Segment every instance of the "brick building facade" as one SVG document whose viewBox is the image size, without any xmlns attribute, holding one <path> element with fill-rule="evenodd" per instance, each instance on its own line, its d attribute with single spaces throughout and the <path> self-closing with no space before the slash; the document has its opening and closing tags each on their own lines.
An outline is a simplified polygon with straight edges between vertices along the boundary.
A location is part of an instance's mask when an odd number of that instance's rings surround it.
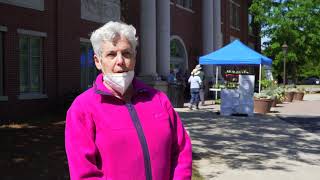
<svg viewBox="0 0 320 180">
<path fill-rule="evenodd" d="M 143 0 L 119 0 L 101 1 L 71 0 L 65 1 L 61 0 L 11 1 L 0 0 L 0 54 L 0 119 L 14 119 L 33 114 L 52 110 L 64 105 L 68 95 L 88 88 L 97 72 L 92 61 L 92 50 L 89 40 L 89 34 L 108 20 L 115 20 L 120 19 L 135 26 L 139 37 L 142 30 L 141 22 L 144 18 L 140 17 Z M 170 44 L 171 48 L 170 66 L 159 74 L 164 78 L 171 68 L 182 67 L 184 72 L 190 72 L 197 63 L 197 58 L 204 53 L 203 48 L 203 34 L 202 15 L 203 3 L 208 0 L 201 1 L 183 0 L 170 0 Z M 248 10 L 249 4 L 247 0 L 221 0 L 221 34 L 224 45 L 237 38 L 259 50 L 261 41 L 256 29 L 249 33 Z M 113 15 L 104 14 L 103 9 L 98 11 L 103 18 L 95 16 L 94 8 L 101 8 L 91 3 L 101 3 L 112 6 Z M 138 47 L 136 75 L 145 70 L 139 59 L 142 55 L 139 45 Z M 93 8 L 93 12 L 87 16 L 84 8 Z M 157 65 L 161 64 L 162 60 L 157 60 Z M 157 22 L 161 17 L 157 16 Z M 236 27 L 231 26 L 232 22 Z M 229 17 L 233 14 L 234 18 Z M 155 8 L 158 9 L 158 3 Z"/>
</svg>

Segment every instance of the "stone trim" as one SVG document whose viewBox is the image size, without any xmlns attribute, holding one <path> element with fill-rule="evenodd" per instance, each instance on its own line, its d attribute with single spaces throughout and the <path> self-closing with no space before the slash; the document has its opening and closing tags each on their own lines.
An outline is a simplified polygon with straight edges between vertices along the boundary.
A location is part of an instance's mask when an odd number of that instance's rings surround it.
<svg viewBox="0 0 320 180">
<path fill-rule="evenodd" d="M 80 42 L 91 43 L 90 39 L 80 37 Z"/>
<path fill-rule="evenodd" d="M 22 29 L 17 29 L 18 34 L 28 35 L 32 36 L 43 37 L 47 37 L 47 33 L 46 32 L 42 32 L 30 30 Z"/>
<path fill-rule="evenodd" d="M 45 94 L 37 94 L 25 93 L 27 94 L 22 94 L 18 95 L 18 99 L 21 100 L 25 100 L 40 99 L 46 99 L 49 97 Z"/>
<path fill-rule="evenodd" d="M 1 26 L 0 24 L 0 32 L 7 32 L 8 30 L 9 29 L 5 26 Z"/>
<path fill-rule="evenodd" d="M 0 102 L 3 101 L 8 101 L 8 96 L 0 96 Z"/>
</svg>

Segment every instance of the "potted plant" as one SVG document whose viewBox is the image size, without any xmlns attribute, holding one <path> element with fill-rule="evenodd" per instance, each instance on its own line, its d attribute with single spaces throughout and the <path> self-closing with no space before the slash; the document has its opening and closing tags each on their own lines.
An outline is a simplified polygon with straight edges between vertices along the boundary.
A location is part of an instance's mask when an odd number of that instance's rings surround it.
<svg viewBox="0 0 320 180">
<path fill-rule="evenodd" d="M 296 91 L 296 88 L 293 86 L 288 86 L 286 87 L 285 88 L 285 93 L 284 97 L 285 95 L 284 102 L 292 102 L 293 100 L 294 95 Z"/>
<path fill-rule="evenodd" d="M 277 87 L 274 89 L 275 103 L 278 104 L 282 103 L 284 101 L 285 97 L 285 92 L 284 88 L 279 86 L 280 87 Z M 276 106 L 271 106 L 274 107 Z"/>
<path fill-rule="evenodd" d="M 300 101 L 302 101 L 305 93 L 305 89 L 301 87 L 299 87 L 298 89 L 297 87 L 295 94 L 294 92 L 293 100 Z"/>
<path fill-rule="evenodd" d="M 260 93 L 255 93 L 254 96 L 254 111 L 257 113 L 265 114 L 269 112 L 270 112 L 272 101 L 272 97 L 265 92 L 261 91 Z"/>
<path fill-rule="evenodd" d="M 266 95 L 271 97 L 269 98 L 272 100 L 271 105 L 271 107 L 276 107 L 276 98 L 277 100 L 276 95 L 275 87 L 271 86 L 273 87 L 270 87 L 261 91 L 261 93 Z M 258 94 L 257 96 L 259 96 Z"/>
<path fill-rule="evenodd" d="M 276 104 L 282 102 L 284 98 L 284 88 L 278 86 L 276 81 L 267 80 L 263 80 L 261 81 L 262 85 L 262 91 L 263 93 L 268 95 L 271 96 L 272 102 L 271 108 L 272 107 L 276 107 Z"/>
</svg>

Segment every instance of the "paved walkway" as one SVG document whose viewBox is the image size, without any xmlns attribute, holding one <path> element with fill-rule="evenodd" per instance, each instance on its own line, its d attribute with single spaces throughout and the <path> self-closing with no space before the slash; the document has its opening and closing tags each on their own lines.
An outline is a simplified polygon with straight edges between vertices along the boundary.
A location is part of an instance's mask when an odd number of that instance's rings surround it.
<svg viewBox="0 0 320 180">
<path fill-rule="evenodd" d="M 281 104 L 274 108 L 272 110 L 276 116 L 285 121 L 301 128 L 312 133 L 316 133 L 320 136 L 320 94 L 308 94 L 304 99 L 304 101 L 298 101 L 291 103 Z"/>
<path fill-rule="evenodd" d="M 283 104 L 271 110 L 275 112 L 267 115 L 260 115 L 256 114 L 252 117 L 228 116 L 221 116 L 216 114 L 218 107 L 207 102 L 208 106 L 204 106 L 198 111 L 191 111 L 186 108 L 181 108 L 177 109 L 180 115 L 183 119 L 192 139 L 194 155 L 194 162 L 199 168 L 200 173 L 207 179 L 224 180 L 262 180 L 266 179 L 271 180 L 300 180 L 304 179 L 313 180 L 318 180 L 320 176 L 320 135 L 317 131 L 313 131 L 301 125 L 300 120 L 292 121 L 292 118 L 299 117 L 306 123 L 313 121 L 319 122 L 320 116 L 319 108 L 320 106 L 320 95 L 307 95 L 304 102 L 295 102 L 288 104 Z M 320 124 L 316 123 L 311 126 L 319 128 Z"/>
</svg>

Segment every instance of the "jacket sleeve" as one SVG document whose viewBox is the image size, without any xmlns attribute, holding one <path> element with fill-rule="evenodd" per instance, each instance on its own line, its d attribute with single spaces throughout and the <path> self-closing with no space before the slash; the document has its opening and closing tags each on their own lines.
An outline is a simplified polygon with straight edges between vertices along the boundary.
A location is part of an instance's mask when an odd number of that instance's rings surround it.
<svg viewBox="0 0 320 180">
<path fill-rule="evenodd" d="M 198 78 L 200 87 L 202 86 L 203 82 L 200 77 Z"/>
<path fill-rule="evenodd" d="M 172 166 L 171 167 L 171 179 L 176 180 L 191 180 L 192 172 L 192 148 L 191 141 L 187 132 L 184 127 L 182 122 L 178 114 L 173 108 L 170 102 L 166 96 L 165 98 L 167 99 L 165 103 L 170 118 L 172 131 L 173 132 L 172 157 L 171 161 Z"/>
<path fill-rule="evenodd" d="M 95 134 L 95 130 L 93 121 L 89 114 L 83 111 L 85 108 L 81 107 L 80 103 L 76 100 L 69 109 L 67 113 L 66 121 L 65 138 L 65 146 L 68 160 L 70 175 L 70 180 L 99 180 L 106 179 L 101 170 L 97 167 L 99 166 L 97 160 L 99 157 L 99 153 L 97 148 L 94 142 Z"/>
</svg>

